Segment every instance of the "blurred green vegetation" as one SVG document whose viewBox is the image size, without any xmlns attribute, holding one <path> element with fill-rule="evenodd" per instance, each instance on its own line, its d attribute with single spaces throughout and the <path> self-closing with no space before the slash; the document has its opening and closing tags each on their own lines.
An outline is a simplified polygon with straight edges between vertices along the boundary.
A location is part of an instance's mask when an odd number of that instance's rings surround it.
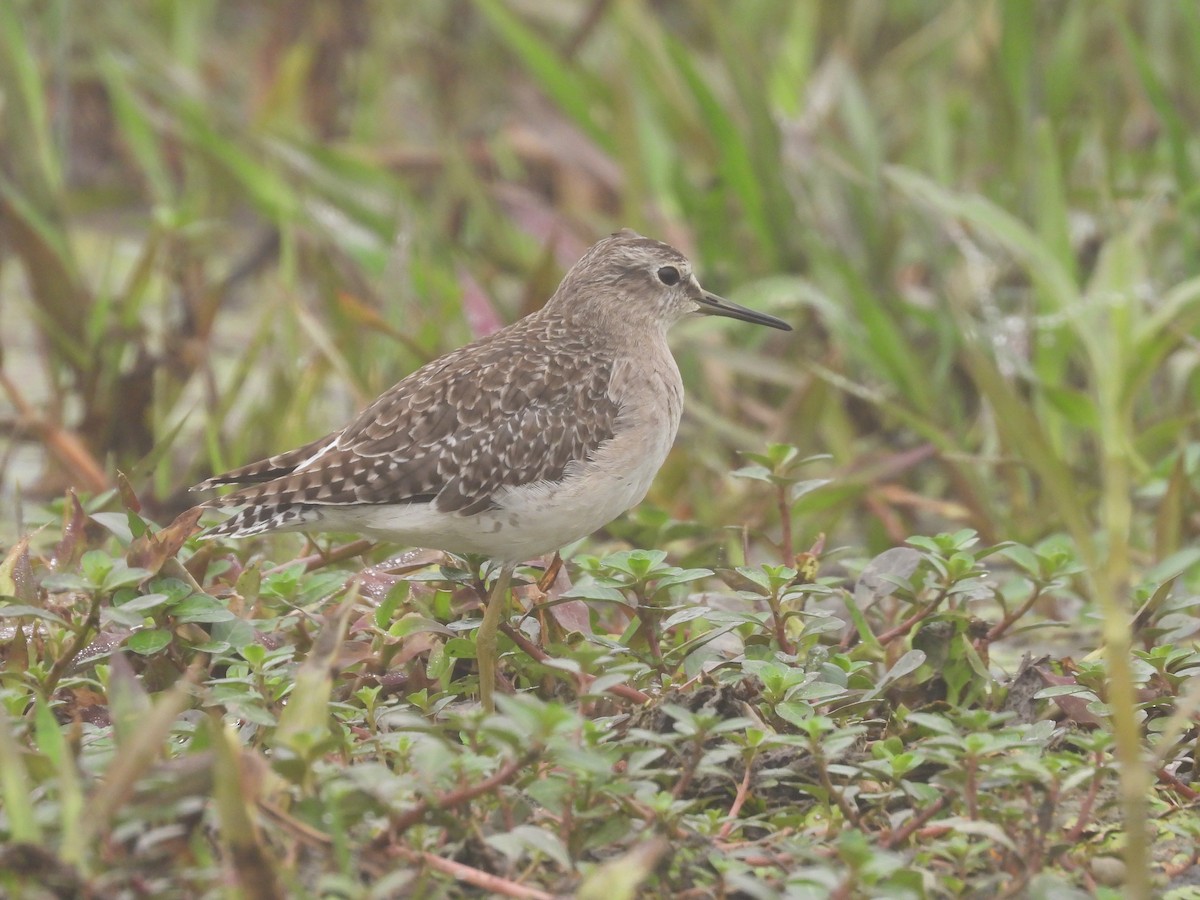
<svg viewBox="0 0 1200 900">
<path fill-rule="evenodd" d="M 723 480 L 734 450 L 758 450 L 766 437 L 830 455 L 838 486 L 803 503 L 805 527 L 883 548 L 923 525 L 966 523 L 989 539 L 1033 540 L 1064 527 L 1079 536 L 1099 523 L 1106 475 L 1118 478 L 1139 513 L 1128 536 L 1134 550 L 1162 557 L 1189 543 L 1196 468 L 1194 446 L 1197 193 L 1193 128 L 1200 101 L 1191 73 L 1200 37 L 1200 15 L 1189 4 L 739 3 L 736 17 L 719 4 L 414 2 L 392 7 L 362 3 L 56 3 L 10 2 L 0 14 L 6 322 L 5 373 L 32 413 L 9 418 L 9 432 L 24 442 L 61 428 L 82 442 L 74 454 L 52 439 L 51 470 L 22 488 L 45 493 L 121 468 L 154 503 L 179 505 L 178 490 L 203 474 L 322 434 L 416 365 L 542 303 L 564 267 L 595 237 L 624 224 L 677 243 L 694 255 L 710 287 L 793 319 L 801 334 L 775 337 L 725 325 L 689 327 L 677 337 L 690 393 L 683 439 L 651 498 L 677 516 L 717 522 L 743 502 Z"/>
<path fill-rule="evenodd" d="M 710 289 L 791 320 L 798 332 L 779 336 L 724 323 L 686 325 L 674 336 L 689 395 L 680 441 L 645 506 L 609 530 L 639 546 L 668 548 L 687 566 L 753 557 L 784 560 L 825 535 L 850 570 L 913 535 L 972 528 L 989 546 L 1009 540 L 1079 559 L 1072 585 L 1089 624 L 1071 635 L 1080 651 L 1107 642 L 1114 721 L 1131 817 L 1148 789 L 1135 722 L 1129 613 L 1143 603 L 1160 612 L 1197 591 L 1200 257 L 1200 6 L 1168 2 L 880 2 L 443 0 L 286 2 L 7 0 L 0 7 L 0 426 L 11 440 L 0 461 L 0 538 L 10 543 L 48 513 L 28 500 L 60 497 L 67 486 L 99 497 L 88 510 L 116 509 L 115 472 L 125 472 L 147 515 L 164 522 L 191 503 L 182 490 L 208 473 L 291 447 L 336 427 L 405 372 L 544 301 L 564 270 L 597 235 L 628 225 L 688 251 Z M 771 442 L 782 444 L 754 463 L 772 489 L 727 474 Z M 821 454 L 802 474 L 773 483 L 768 468 Z"/>
</svg>

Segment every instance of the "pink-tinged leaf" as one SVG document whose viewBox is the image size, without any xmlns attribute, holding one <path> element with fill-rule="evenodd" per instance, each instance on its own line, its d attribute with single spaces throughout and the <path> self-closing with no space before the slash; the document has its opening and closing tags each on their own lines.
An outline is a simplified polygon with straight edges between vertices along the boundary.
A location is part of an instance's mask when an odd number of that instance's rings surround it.
<svg viewBox="0 0 1200 900">
<path fill-rule="evenodd" d="M 200 507 L 195 507 L 181 514 L 169 525 L 157 533 L 147 533 L 135 539 L 127 551 L 126 560 L 131 567 L 147 569 L 152 573 L 157 573 L 168 559 L 173 558 L 187 540 L 197 529 L 197 524 L 203 512 Z"/>
<path fill-rule="evenodd" d="M 35 604 L 37 597 L 37 590 L 28 551 L 29 536 L 21 538 L 10 550 L 0 565 L 0 595 L 13 597 L 25 604 Z"/>
<path fill-rule="evenodd" d="M 505 324 L 488 295 L 474 278 L 463 267 L 458 267 L 457 274 L 462 290 L 462 307 L 472 334 L 476 339 L 492 334 L 503 328 Z"/>
<path fill-rule="evenodd" d="M 123 505 L 126 509 L 136 514 L 140 514 L 142 510 L 142 505 L 126 475 L 122 472 L 117 472 L 117 485 L 120 498 Z"/>
<path fill-rule="evenodd" d="M 50 566 L 61 571 L 65 570 L 77 560 L 87 546 L 86 533 L 88 518 L 73 490 L 67 490 L 62 537 L 55 549 Z"/>
<path fill-rule="evenodd" d="M 546 202 L 542 196 L 527 188 L 509 183 L 499 183 L 492 188 L 492 193 L 509 218 L 523 231 L 537 239 L 542 245 L 550 248 L 553 252 L 555 262 L 563 269 L 567 269 L 579 259 L 589 246 L 588 240 L 576 233 L 573 223 L 557 209 Z"/>
<path fill-rule="evenodd" d="M 1061 710 L 1068 720 L 1078 724 L 1095 726 L 1104 724 L 1103 720 L 1088 709 L 1089 705 L 1096 700 L 1095 694 L 1081 686 L 1073 675 L 1058 675 L 1047 667 L 1039 666 L 1035 669 L 1043 682 L 1050 688 L 1075 689 L 1076 692 L 1056 692 L 1045 689 L 1036 696 L 1040 698 L 1048 698 Z"/>
<path fill-rule="evenodd" d="M 405 552 L 375 565 L 365 568 L 356 578 L 361 595 L 375 603 L 381 603 L 398 583 L 404 580 L 408 574 L 427 567 L 447 562 L 447 556 L 443 551 L 419 549 Z"/>
<path fill-rule="evenodd" d="M 584 601 L 572 599 L 562 600 L 562 595 L 572 587 L 565 565 L 560 566 L 552 582 L 544 594 L 539 594 L 536 584 L 523 589 L 524 598 L 543 607 L 561 628 L 568 632 L 573 632 L 592 636 L 593 632 L 590 622 L 590 609 Z"/>
</svg>

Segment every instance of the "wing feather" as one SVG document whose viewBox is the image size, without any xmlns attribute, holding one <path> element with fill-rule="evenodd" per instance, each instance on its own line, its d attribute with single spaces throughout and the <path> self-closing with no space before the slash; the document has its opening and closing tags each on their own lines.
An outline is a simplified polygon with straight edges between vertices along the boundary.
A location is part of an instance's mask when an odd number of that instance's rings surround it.
<svg viewBox="0 0 1200 900">
<path fill-rule="evenodd" d="M 396 504 L 435 501 L 438 510 L 472 515 L 496 506 L 497 495 L 506 488 L 560 479 L 571 463 L 584 461 L 614 435 L 619 408 L 608 394 L 615 361 L 571 335 L 554 320 L 541 316 L 444 356 L 410 375 L 381 396 L 336 437 L 336 444 L 307 465 L 301 450 L 317 451 L 321 441 L 210 480 L 204 484 L 231 483 L 239 473 L 250 473 L 245 482 L 276 470 L 281 476 L 212 501 L 221 507 L 270 503 L 276 505 Z M 300 467 L 281 473 L 280 460 Z"/>
<path fill-rule="evenodd" d="M 223 485 L 260 483 L 270 481 L 291 473 L 301 464 L 312 457 L 323 447 L 327 445 L 338 436 L 335 432 L 290 451 L 248 464 L 209 478 L 190 488 L 194 491 L 204 490 Z"/>
</svg>

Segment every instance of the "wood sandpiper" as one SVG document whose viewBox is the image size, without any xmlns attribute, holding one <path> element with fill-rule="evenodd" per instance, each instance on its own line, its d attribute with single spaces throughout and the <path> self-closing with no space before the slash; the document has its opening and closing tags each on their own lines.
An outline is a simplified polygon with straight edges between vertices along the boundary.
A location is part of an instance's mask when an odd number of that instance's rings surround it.
<svg viewBox="0 0 1200 900">
<path fill-rule="evenodd" d="M 674 442 L 682 411 L 683 383 L 665 337 L 670 326 L 694 314 L 724 316 L 785 330 L 791 327 L 777 318 L 737 305 L 702 289 L 684 255 L 671 246 L 624 229 L 598 242 L 572 267 L 544 307 L 500 331 L 428 363 L 386 391 L 345 428 L 298 448 L 208 479 L 195 489 L 235 484 L 237 490 L 203 505 L 241 509 L 206 535 L 240 537 L 271 531 L 350 531 L 405 545 L 485 556 L 500 564 L 477 638 L 481 703 L 490 712 L 495 678 L 496 629 L 513 570 L 520 562 L 558 549 L 600 528 L 641 501 Z"/>
</svg>

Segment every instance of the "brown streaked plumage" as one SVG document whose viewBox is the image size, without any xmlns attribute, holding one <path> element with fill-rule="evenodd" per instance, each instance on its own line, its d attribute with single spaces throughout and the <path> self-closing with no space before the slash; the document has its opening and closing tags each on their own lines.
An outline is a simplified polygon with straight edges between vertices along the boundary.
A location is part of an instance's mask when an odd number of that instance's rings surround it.
<svg viewBox="0 0 1200 900">
<path fill-rule="evenodd" d="M 473 553 L 511 562 L 548 552 L 592 532 L 641 500 L 675 437 L 682 405 L 682 383 L 666 342 L 666 330 L 678 320 L 695 313 L 729 316 L 787 330 L 782 321 L 740 307 L 702 291 L 682 253 L 625 229 L 599 242 L 572 268 L 545 307 L 497 333 L 432 361 L 390 388 L 344 429 L 299 448 L 209 479 L 197 488 L 237 485 L 238 489 L 205 505 L 242 509 L 207 534 L 245 536 L 272 530 L 352 530 L 410 545 Z"/>
</svg>

